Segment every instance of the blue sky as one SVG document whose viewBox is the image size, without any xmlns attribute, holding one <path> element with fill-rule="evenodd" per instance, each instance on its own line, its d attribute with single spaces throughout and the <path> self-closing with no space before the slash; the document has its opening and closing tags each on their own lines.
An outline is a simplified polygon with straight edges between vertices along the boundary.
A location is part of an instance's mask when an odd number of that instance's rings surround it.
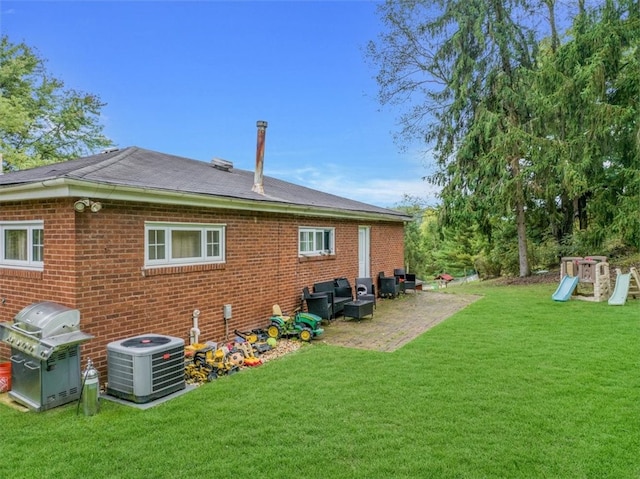
<svg viewBox="0 0 640 479">
<path fill-rule="evenodd" d="M 369 1 L 90 1 L 0 1 L 0 31 L 14 43 L 24 41 L 47 60 L 47 71 L 65 82 L 65 87 L 97 94 L 105 103 L 102 120 L 106 133 L 119 147 L 135 146 L 206 161 L 216 157 L 233 162 L 236 168 L 255 169 L 256 120 L 267 120 L 264 174 L 379 206 L 395 206 L 405 193 L 435 203 L 434 188 L 420 178 L 427 174 L 428 159 L 415 147 L 402 154 L 392 140 L 398 111 L 382 110 L 376 100 L 375 70 L 365 62 L 364 51 L 367 41 L 375 39 L 382 26 L 375 11 L 376 3 Z"/>
</svg>

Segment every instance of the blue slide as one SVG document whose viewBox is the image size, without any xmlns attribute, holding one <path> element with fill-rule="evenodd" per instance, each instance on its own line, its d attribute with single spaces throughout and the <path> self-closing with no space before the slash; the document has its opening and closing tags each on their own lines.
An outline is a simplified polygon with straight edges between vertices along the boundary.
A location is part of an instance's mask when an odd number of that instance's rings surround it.
<svg viewBox="0 0 640 479">
<path fill-rule="evenodd" d="M 628 296 L 631 276 L 631 273 L 625 274 L 618 274 L 616 280 L 614 291 L 608 302 L 609 305 L 624 305 Z"/>
<path fill-rule="evenodd" d="M 573 293 L 578 283 L 579 279 L 576 275 L 572 277 L 567 275 L 562 278 L 559 286 L 555 292 L 552 296 L 553 301 L 568 301 Z"/>
</svg>

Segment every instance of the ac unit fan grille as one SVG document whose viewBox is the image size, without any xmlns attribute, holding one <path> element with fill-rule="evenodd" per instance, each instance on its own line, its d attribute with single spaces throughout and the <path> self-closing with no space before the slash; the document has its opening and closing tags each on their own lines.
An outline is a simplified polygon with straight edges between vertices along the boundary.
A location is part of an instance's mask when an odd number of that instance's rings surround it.
<svg viewBox="0 0 640 479">
<path fill-rule="evenodd" d="M 184 348 L 174 348 L 161 353 L 152 354 L 152 392 L 160 391 L 174 384 L 176 376 L 184 380 Z"/>
</svg>

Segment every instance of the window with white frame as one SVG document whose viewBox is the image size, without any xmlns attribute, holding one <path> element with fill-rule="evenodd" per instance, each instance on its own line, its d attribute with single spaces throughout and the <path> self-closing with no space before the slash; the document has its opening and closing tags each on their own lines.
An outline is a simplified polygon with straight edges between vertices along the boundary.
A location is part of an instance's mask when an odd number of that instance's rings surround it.
<svg viewBox="0 0 640 479">
<path fill-rule="evenodd" d="M 145 266 L 175 265 L 201 263 L 221 263 L 225 261 L 225 225 L 215 224 L 169 223 L 155 223 L 147 222 L 145 226 Z"/>
<path fill-rule="evenodd" d="M 0 266 L 4 266 L 28 269 L 43 270 L 44 266 L 44 221 L 8 221 L 0 223 Z"/>
<path fill-rule="evenodd" d="M 335 228 L 301 227 L 299 229 L 299 255 L 313 255 L 334 254 L 334 244 Z"/>
</svg>

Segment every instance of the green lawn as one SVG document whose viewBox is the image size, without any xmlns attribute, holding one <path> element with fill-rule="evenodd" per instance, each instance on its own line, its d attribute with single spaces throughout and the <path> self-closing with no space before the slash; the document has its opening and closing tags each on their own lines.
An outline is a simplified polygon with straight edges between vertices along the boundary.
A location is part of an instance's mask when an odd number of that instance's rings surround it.
<svg viewBox="0 0 640 479">
<path fill-rule="evenodd" d="M 452 294 L 477 293 L 485 297 L 392 354 L 313 344 L 278 360 L 214 382 L 146 411 L 103 401 L 98 416 L 76 416 L 75 404 L 40 413 L 22 413 L 0 404 L 0 478 L 233 478 L 639 478 L 640 470 L 640 300 L 618 307 L 579 301 L 556 303 L 549 298 L 557 285 L 497 287 L 479 284 L 449 288 Z"/>
</svg>

